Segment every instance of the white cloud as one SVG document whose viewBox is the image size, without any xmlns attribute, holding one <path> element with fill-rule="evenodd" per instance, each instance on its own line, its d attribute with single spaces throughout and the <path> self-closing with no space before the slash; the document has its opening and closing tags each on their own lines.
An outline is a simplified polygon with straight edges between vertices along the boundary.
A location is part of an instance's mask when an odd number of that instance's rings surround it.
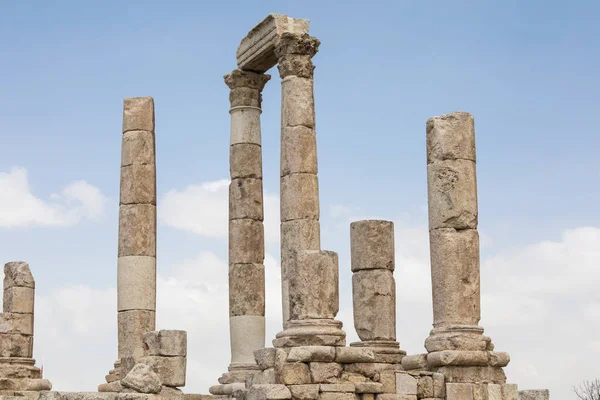
<svg viewBox="0 0 600 400">
<path fill-rule="evenodd" d="M 10 228 L 25 227 L 34 225 L 49 226 L 72 226 L 84 219 L 97 219 L 103 216 L 106 199 L 99 189 L 84 181 L 77 181 L 69 183 L 58 193 L 54 193 L 49 196 L 49 200 L 44 200 L 34 195 L 28 181 L 27 170 L 23 168 L 13 167 L 7 172 L 0 172 L 0 228 Z"/>
<path fill-rule="evenodd" d="M 160 221 L 169 226 L 203 236 L 217 238 L 226 238 L 228 229 L 228 195 L 229 179 L 190 185 L 182 190 L 173 189 L 166 193 L 160 201 L 158 209 Z M 279 194 L 265 193 L 263 197 L 265 216 L 264 215 L 265 240 L 267 244 L 274 244 L 279 242 Z"/>
</svg>

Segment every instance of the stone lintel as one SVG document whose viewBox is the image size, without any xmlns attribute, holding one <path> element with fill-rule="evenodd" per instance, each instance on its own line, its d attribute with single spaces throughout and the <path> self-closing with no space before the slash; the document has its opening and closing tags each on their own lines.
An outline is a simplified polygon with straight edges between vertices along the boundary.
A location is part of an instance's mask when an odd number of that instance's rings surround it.
<svg viewBox="0 0 600 400">
<path fill-rule="evenodd" d="M 307 34 L 309 27 L 309 21 L 305 19 L 292 18 L 285 15 L 275 14 L 269 14 L 266 18 L 253 28 L 241 42 L 236 52 L 236 60 L 239 69 L 256 72 L 265 72 L 277 64 L 277 58 L 275 54 L 276 39 L 285 33 L 300 34 Z"/>
</svg>

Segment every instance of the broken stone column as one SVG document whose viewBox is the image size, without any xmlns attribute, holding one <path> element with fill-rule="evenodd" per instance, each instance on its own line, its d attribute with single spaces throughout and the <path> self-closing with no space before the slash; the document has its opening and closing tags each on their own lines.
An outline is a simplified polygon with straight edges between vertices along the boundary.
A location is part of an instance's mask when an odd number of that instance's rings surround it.
<svg viewBox="0 0 600 400">
<path fill-rule="evenodd" d="M 0 395 L 23 396 L 28 392 L 50 390 L 52 386 L 48 380 L 44 379 L 39 368 L 35 367 L 33 356 L 34 315 L 35 283 L 28 264 L 24 262 L 10 262 L 4 265 L 3 304 L 3 311 L 0 315 Z"/>
<path fill-rule="evenodd" d="M 508 353 L 495 353 L 490 338 L 483 335 L 483 328 L 477 325 L 480 319 L 480 275 L 479 238 L 477 230 L 478 215 L 476 181 L 474 118 L 467 112 L 455 112 L 443 116 L 430 118 L 427 122 L 427 161 L 429 220 L 434 327 L 425 343 L 429 368 L 445 374 L 448 382 L 480 382 L 505 383 L 506 379 L 502 368 L 509 363 Z"/>
<path fill-rule="evenodd" d="M 354 326 L 361 341 L 350 344 L 354 347 L 367 347 L 372 349 L 378 362 L 392 363 L 399 364 L 406 353 L 399 348 L 399 344 L 396 340 L 396 285 L 393 274 L 395 267 L 394 226 L 391 221 L 375 220 L 364 220 L 351 223 L 351 251 L 352 287 Z"/>
<path fill-rule="evenodd" d="M 225 76 L 225 82 L 230 89 L 231 117 L 230 146 L 230 166 L 231 182 L 229 188 L 229 300 L 230 322 L 231 362 L 228 371 L 218 381 L 222 384 L 210 388 L 211 393 L 219 395 L 224 394 L 231 394 L 235 383 L 242 385 L 246 378 L 258 370 L 253 354 L 254 351 L 265 346 L 265 296 L 263 202 L 262 156 L 260 120 L 261 111 L 261 92 L 271 76 L 260 73 L 246 72 L 237 69 Z"/>
<path fill-rule="evenodd" d="M 313 84 L 313 65 L 312 58 L 318 50 L 319 40 L 306 34 L 285 32 L 278 38 L 275 48 L 282 85 L 281 180 L 281 241 L 282 295 L 284 331 L 279 333 L 273 343 L 277 347 L 316 345 L 345 346 L 345 334 L 341 329 L 342 323 L 334 319 L 339 309 L 338 260 L 336 252 L 320 251 L 319 203 Z"/>
<path fill-rule="evenodd" d="M 143 338 L 146 333 L 155 330 L 156 288 L 156 182 L 154 101 L 150 96 L 124 99 L 119 219 L 117 280 L 118 312 L 118 360 L 115 364 L 115 368 L 106 378 L 108 384 L 124 377 L 119 372 L 120 360 L 126 357 L 141 358 L 144 353 Z"/>
</svg>

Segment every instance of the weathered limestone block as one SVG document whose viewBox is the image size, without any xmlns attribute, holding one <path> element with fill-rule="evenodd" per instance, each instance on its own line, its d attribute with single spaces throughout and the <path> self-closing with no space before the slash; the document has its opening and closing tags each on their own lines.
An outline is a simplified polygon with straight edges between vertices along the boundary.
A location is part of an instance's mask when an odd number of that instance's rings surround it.
<svg viewBox="0 0 600 400">
<path fill-rule="evenodd" d="M 304 173 L 317 174 L 318 172 L 316 135 L 314 129 L 303 126 L 296 126 L 292 127 L 286 127 L 282 128 L 281 146 L 281 165 L 280 172 L 282 176 L 298 173 Z"/>
<path fill-rule="evenodd" d="M 119 211 L 119 256 L 147 256 L 156 257 L 156 206 L 148 204 L 133 204 L 131 205 L 121 205 Z"/>
<path fill-rule="evenodd" d="M 152 97 L 138 97 L 134 98 L 124 98 L 123 125 L 123 133 L 135 130 L 154 131 L 155 127 L 154 106 L 154 102 Z"/>
<path fill-rule="evenodd" d="M 444 375 L 446 383 L 459 383 L 484 382 L 502 384 L 506 384 L 506 377 L 503 369 L 499 367 L 465 366 L 445 366 L 436 368 L 435 371 Z"/>
<path fill-rule="evenodd" d="M 140 362 L 149 365 L 154 372 L 158 375 L 163 385 L 173 387 L 181 387 L 185 386 L 186 378 L 186 357 L 173 357 L 151 356 L 147 356 L 140 359 Z"/>
<path fill-rule="evenodd" d="M 263 384 L 275 384 L 277 383 L 275 371 L 275 368 L 270 368 L 263 370 L 254 374 L 250 377 L 249 381 L 251 381 L 252 385 Z"/>
<path fill-rule="evenodd" d="M 2 377 L 0 380 L 0 391 L 5 391 L 9 390 L 18 391 L 44 391 L 51 390 L 52 386 L 49 380 L 45 379 L 31 379 L 25 378 L 21 379 L 7 378 Z"/>
<path fill-rule="evenodd" d="M 145 334 L 143 339 L 145 347 L 145 355 L 150 356 L 179 356 L 183 357 L 187 356 L 187 332 L 182 330 L 162 330 L 158 331 L 152 331 Z"/>
<path fill-rule="evenodd" d="M 319 396 L 319 390 L 320 384 L 307 384 L 305 385 L 292 385 L 288 386 L 292 396 L 292 400 L 317 400 Z"/>
<path fill-rule="evenodd" d="M 261 145 L 261 128 L 260 119 L 261 111 L 259 107 L 237 106 L 240 108 L 232 108 L 230 112 L 231 116 L 230 141 L 230 145 L 247 144 Z M 260 101 L 260 93 L 256 94 L 252 96 L 257 96 Z M 236 89 L 235 92 L 239 92 L 240 89 Z"/>
<path fill-rule="evenodd" d="M 519 400 L 549 400 L 550 395 L 549 390 L 545 389 L 541 390 L 521 390 L 518 392 L 519 398 Z"/>
<path fill-rule="evenodd" d="M 154 163 L 148 164 L 134 164 L 121 167 L 120 203 L 121 204 L 151 204 L 156 205 L 156 168 Z"/>
<path fill-rule="evenodd" d="M 149 310 L 154 311 L 156 308 L 156 258 L 149 256 L 124 256 L 118 258 L 117 278 L 118 296 L 118 311 L 135 310 Z"/>
<path fill-rule="evenodd" d="M 160 393 L 162 386 L 162 382 L 156 373 L 152 371 L 148 365 L 144 364 L 136 364 L 133 368 L 121 381 L 122 387 L 129 388 L 141 393 Z"/>
<path fill-rule="evenodd" d="M 441 366 L 451 365 L 460 366 L 485 366 L 489 365 L 488 356 L 488 352 L 480 351 L 470 351 L 448 350 L 435 352 L 427 354 L 427 359 L 429 367 L 433 368 Z"/>
<path fill-rule="evenodd" d="M 216 385 L 209 388 L 209 392 L 213 395 L 223 395 L 230 396 L 236 391 L 245 389 L 245 383 L 235 382 L 233 383 L 218 385 Z"/>
<path fill-rule="evenodd" d="M 303 346 L 346 346 L 345 335 L 332 335 L 313 333 L 307 333 L 306 335 L 288 336 L 283 336 L 273 340 L 273 345 L 278 348 L 283 348 Z"/>
<path fill-rule="evenodd" d="M 301 347 L 295 347 L 291 348 L 287 358 L 287 362 L 333 362 L 336 357 L 336 348 L 329 346 L 303 346 Z"/>
<path fill-rule="evenodd" d="M 122 356 L 142 357 L 144 354 L 143 342 L 144 334 L 154 330 L 155 322 L 155 312 L 147 310 L 130 310 L 128 311 L 122 311 L 118 313 L 118 331 L 119 335 L 118 346 L 119 348 L 118 353 Z"/>
<path fill-rule="evenodd" d="M 246 219 L 234 220 L 229 221 L 229 240 L 235 243 L 235 246 L 229 246 L 229 264 L 262 264 L 264 257 L 264 227 L 261 221 L 257 221 Z"/>
<path fill-rule="evenodd" d="M 394 370 L 385 370 L 379 372 L 379 381 L 383 386 L 383 393 L 396 393 L 396 374 Z"/>
<path fill-rule="evenodd" d="M 277 352 L 281 352 L 285 353 L 285 351 L 273 348 L 263 348 L 254 351 L 255 360 L 258 365 L 262 370 L 275 367 L 276 357 Z"/>
<path fill-rule="evenodd" d="M 519 398 L 518 389 L 518 385 L 514 384 L 504 384 L 502 385 L 501 386 L 502 396 L 503 400 L 518 400 Z"/>
<path fill-rule="evenodd" d="M 474 400 L 473 386 L 471 383 L 446 383 L 446 400 Z"/>
<path fill-rule="evenodd" d="M 239 370 L 233 370 L 227 372 L 223 374 L 218 378 L 218 382 L 221 384 L 238 383 L 242 382 L 246 382 L 257 371 Z"/>
<path fill-rule="evenodd" d="M 35 282 L 30 270 L 28 263 L 20 261 L 16 262 L 9 262 L 5 264 L 4 269 L 4 276 L 3 287 L 5 290 L 11 287 L 25 287 L 35 289 Z"/>
<path fill-rule="evenodd" d="M 31 358 L 8 357 L 10 358 L 0 358 L 0 377 L 15 379 L 21 379 L 25 378 L 32 379 L 40 379 L 42 378 L 40 369 L 34 366 L 35 360 Z"/>
<path fill-rule="evenodd" d="M 337 347 L 335 361 L 339 363 L 346 364 L 352 363 L 375 362 L 375 356 L 372 350 L 367 348 L 347 347 Z"/>
<path fill-rule="evenodd" d="M 265 317 L 261 315 L 240 315 L 229 317 L 230 329 L 231 360 L 230 369 L 253 369 L 257 368 L 254 362 L 254 358 L 253 354 L 254 350 L 264 347 L 265 343 Z"/>
<path fill-rule="evenodd" d="M 489 361 L 489 365 L 493 367 L 504 367 L 508 365 L 510 361 L 510 356 L 508 353 L 504 352 L 496 352 L 490 351 L 489 353 L 488 351 Z"/>
<path fill-rule="evenodd" d="M 440 398 L 444 398 L 446 394 L 445 389 L 445 378 L 443 374 L 438 373 L 434 373 L 432 377 L 433 379 L 433 385 L 434 395 L 431 397 Z"/>
<path fill-rule="evenodd" d="M 241 42 L 236 53 L 236 57 L 238 68 L 251 71 L 264 72 L 277 64 L 277 57 L 275 54 L 275 48 L 278 38 L 285 33 L 305 34 L 308 33 L 309 21 L 304 19 L 299 19 L 291 18 L 285 15 L 273 14 L 269 14 L 266 18 L 253 28 Z"/>
<path fill-rule="evenodd" d="M 289 76 L 305 77 L 309 78 L 313 76 L 314 67 L 311 61 L 312 57 L 317 53 L 321 42 L 316 38 L 311 36 L 307 33 L 302 32 L 286 32 L 279 36 L 276 45 L 275 52 L 278 57 L 278 69 L 282 79 Z"/>
<path fill-rule="evenodd" d="M 384 393 L 384 386 L 382 383 L 376 382 L 356 382 L 355 384 L 354 382 L 356 394 L 357 393 Z"/>
<path fill-rule="evenodd" d="M 319 396 L 319 400 L 358 400 L 357 395 L 353 393 L 327 392 L 322 392 Z"/>
<path fill-rule="evenodd" d="M 417 395 L 417 379 L 410 375 L 404 372 L 396 372 L 396 394 L 413 395 Z"/>
<path fill-rule="evenodd" d="M 114 381 L 110 383 L 100 384 L 98 387 L 98 392 L 103 393 L 119 393 L 123 391 L 124 389 L 120 381 Z M 108 398 L 116 398 L 112 396 Z M 89 396 L 93 399 L 94 397 Z M 94 393 L 94 395 L 98 395 L 96 394 Z M 58 397 L 61 398 L 63 397 Z"/>
<path fill-rule="evenodd" d="M 405 370 L 428 370 L 427 358 L 427 354 L 418 354 L 416 355 L 408 355 L 402 358 L 402 365 Z"/>
<path fill-rule="evenodd" d="M 230 171 L 231 179 L 249 178 L 262 179 L 262 150 L 261 145 L 245 143 L 231 145 L 230 154 Z"/>
<path fill-rule="evenodd" d="M 432 376 L 420 376 L 417 380 L 417 397 L 421 399 L 424 398 L 431 398 L 435 397 L 434 394 L 434 385 Z"/>
<path fill-rule="evenodd" d="M 487 400 L 503 400 L 502 393 L 502 385 L 489 383 L 491 384 L 486 384 L 487 388 Z"/>
<path fill-rule="evenodd" d="M 320 224 L 318 220 L 310 219 L 298 219 L 300 220 L 285 221 L 281 223 L 281 245 L 282 259 L 284 254 L 288 254 L 293 251 L 298 249 L 309 250 L 320 250 Z"/>
<path fill-rule="evenodd" d="M 483 328 L 475 327 L 468 331 L 460 329 L 456 329 L 457 327 L 451 325 L 444 328 L 436 328 L 432 331 L 432 335 L 428 337 L 425 343 L 426 349 L 430 352 L 449 350 L 482 351 L 491 351 L 494 347 L 489 337 L 483 335 Z"/>
<path fill-rule="evenodd" d="M 33 288 L 17 286 L 15 286 L 4 289 L 3 300 L 3 311 L 6 313 L 18 313 L 33 314 L 34 310 L 35 291 Z"/>
<path fill-rule="evenodd" d="M 30 358 L 32 357 L 33 343 L 33 336 L 16 333 L 10 334 L 0 334 L 0 357 L 9 357 Z"/>
<path fill-rule="evenodd" d="M 124 133 L 122 137 L 121 162 L 122 167 L 133 165 L 142 165 L 155 164 L 155 136 L 153 132 L 141 130 L 133 130 Z"/>
<path fill-rule="evenodd" d="M 477 229 L 478 218 L 476 172 L 475 162 L 467 160 L 450 160 L 435 162 L 427 166 L 428 184 L 429 222 L 429 229 L 447 228 L 464 229 Z"/>
<path fill-rule="evenodd" d="M 302 126 L 310 128 L 315 128 L 314 100 L 313 87 L 313 79 L 295 76 L 288 76 L 282 79 L 282 126 L 287 127 Z"/>
<path fill-rule="evenodd" d="M 330 251 L 314 250 L 299 251 L 287 272 L 289 284 L 290 318 L 294 320 L 315 319 L 334 319 L 339 309 L 339 281 L 338 258 L 337 253 Z"/>
<path fill-rule="evenodd" d="M 340 376 L 342 372 L 342 366 L 337 363 L 310 362 L 310 373 L 312 378 L 312 382 L 317 383 L 335 383 Z"/>
<path fill-rule="evenodd" d="M 476 158 L 474 119 L 472 115 L 466 112 L 456 112 L 440 116 L 429 118 L 426 124 L 427 146 L 427 162 L 431 163 L 435 161 L 454 160 L 469 160 L 475 162 Z"/>
<path fill-rule="evenodd" d="M 303 363 L 284 363 L 280 368 L 276 368 L 275 372 L 277 382 L 282 384 L 289 385 L 298 385 L 307 384 L 311 383 L 311 375 L 308 364 Z"/>
<path fill-rule="evenodd" d="M 230 316 L 253 315 L 264 316 L 265 312 L 265 273 L 263 264 L 231 264 L 229 268 L 229 304 Z"/>
<path fill-rule="evenodd" d="M 396 327 L 395 282 L 392 271 L 385 269 L 373 269 L 371 270 L 360 270 L 353 273 L 352 278 L 352 287 L 353 307 L 354 325 L 359 338 L 364 341 L 373 340 L 386 340 L 395 341 L 396 337 Z"/>
<path fill-rule="evenodd" d="M 344 370 L 347 372 L 359 373 L 360 374 L 375 380 L 376 376 L 381 374 L 382 371 L 392 371 L 396 368 L 394 365 L 383 363 L 372 363 L 358 363 L 348 364 L 344 365 Z"/>
<path fill-rule="evenodd" d="M 288 175 L 281 177 L 281 221 L 287 221 L 299 219 L 319 219 L 319 196 L 318 177 L 314 174 L 301 173 Z"/>
<path fill-rule="evenodd" d="M 450 229 L 436 229 L 430 231 L 431 264 L 434 318 L 434 326 L 453 324 L 477 325 L 480 319 L 480 279 L 479 256 L 479 239 L 478 232 L 473 229 L 460 230 Z"/>
<path fill-rule="evenodd" d="M 417 400 L 417 396 L 416 395 L 396 394 L 391 394 L 385 393 L 383 394 L 379 394 L 376 396 L 376 400 Z"/>
<path fill-rule="evenodd" d="M 285 385 L 279 384 L 273 385 L 255 385 L 249 389 L 246 396 L 246 400 L 287 400 L 292 398 L 291 392 Z"/>
<path fill-rule="evenodd" d="M 361 270 L 372 269 L 386 269 L 394 272 L 395 264 L 394 233 L 394 226 L 392 222 L 381 220 L 363 220 L 351 223 L 351 229 L 350 233 L 351 241 L 351 270 L 354 272 Z"/>
<path fill-rule="evenodd" d="M 26 335 L 33 335 L 34 321 L 33 314 L 21 314 L 8 312 L 0 313 L 0 334 L 7 334 L 14 333 Z"/>
<path fill-rule="evenodd" d="M 242 179 L 232 179 L 229 188 L 229 219 L 239 219 L 246 218 L 261 221 L 263 220 L 263 196 L 262 179 L 248 178 Z"/>
<path fill-rule="evenodd" d="M 349 392 L 354 393 L 356 390 L 354 383 L 350 383 L 350 382 L 347 383 L 343 382 L 345 383 L 325 384 L 320 384 L 320 390 L 322 393 L 327 392 Z"/>
</svg>

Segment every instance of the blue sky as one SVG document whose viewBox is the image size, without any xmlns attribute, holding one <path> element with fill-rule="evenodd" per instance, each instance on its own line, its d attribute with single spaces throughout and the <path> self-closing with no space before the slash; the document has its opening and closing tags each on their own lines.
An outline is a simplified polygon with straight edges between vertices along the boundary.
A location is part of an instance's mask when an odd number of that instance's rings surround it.
<svg viewBox="0 0 600 400">
<path fill-rule="evenodd" d="M 555 267 L 564 274 L 597 257 L 600 192 L 599 130 L 595 116 L 600 108 L 599 54 L 599 2 L 506 1 L 501 2 L 303 1 L 95 2 L 5 2 L 0 13 L 0 77 L 0 173 L 11 175 L 11 167 L 27 170 L 28 192 L 46 204 L 60 203 L 63 211 L 77 208 L 77 198 L 49 199 L 72 182 L 84 181 L 96 190 L 97 212 L 84 205 L 82 215 L 67 223 L 39 223 L 39 219 L 10 226 L 0 218 L 0 262 L 23 259 L 30 263 L 38 284 L 38 295 L 50 299 L 65 288 L 79 285 L 98 291 L 113 289 L 116 281 L 117 222 L 122 98 L 151 95 L 155 98 L 159 209 L 169 193 L 185 196 L 187 187 L 228 178 L 229 113 L 228 90 L 221 77 L 235 68 L 235 51 L 242 36 L 270 12 L 311 19 L 311 33 L 323 42 L 314 61 L 323 247 L 340 252 L 340 271 L 348 270 L 349 220 L 356 216 L 373 216 L 400 221 L 408 230 L 426 226 L 425 119 L 459 109 L 475 115 L 477 142 L 480 231 L 488 238 L 481 255 L 487 259 L 523 262 L 520 272 L 531 268 L 530 278 L 543 276 L 544 267 L 530 264 L 539 258 L 522 254 L 549 240 L 570 256 Z M 177 268 L 206 251 L 226 260 L 226 241 L 219 235 L 199 235 L 170 223 L 167 209 L 159 227 L 159 274 L 176 276 Z M 263 148 L 265 193 L 278 194 L 280 93 L 278 72 L 271 70 L 272 78 L 263 93 Z M 591 231 L 576 231 L 592 237 L 589 247 L 566 248 L 565 231 L 590 227 Z M 483 290 L 494 289 L 495 273 L 483 263 Z M 598 296 L 591 294 L 572 307 L 600 307 Z M 572 297 L 567 292 L 565 301 L 549 311 L 557 316 Z M 600 322 L 589 322 L 589 328 L 599 338 Z M 557 389 L 567 397 L 574 380 Z M 558 340 L 576 342 L 567 332 Z M 533 379 L 518 370 L 514 378 Z M 277 245 L 269 244 L 272 255 L 277 258 Z M 508 344 L 520 345 L 516 337 Z"/>
</svg>

